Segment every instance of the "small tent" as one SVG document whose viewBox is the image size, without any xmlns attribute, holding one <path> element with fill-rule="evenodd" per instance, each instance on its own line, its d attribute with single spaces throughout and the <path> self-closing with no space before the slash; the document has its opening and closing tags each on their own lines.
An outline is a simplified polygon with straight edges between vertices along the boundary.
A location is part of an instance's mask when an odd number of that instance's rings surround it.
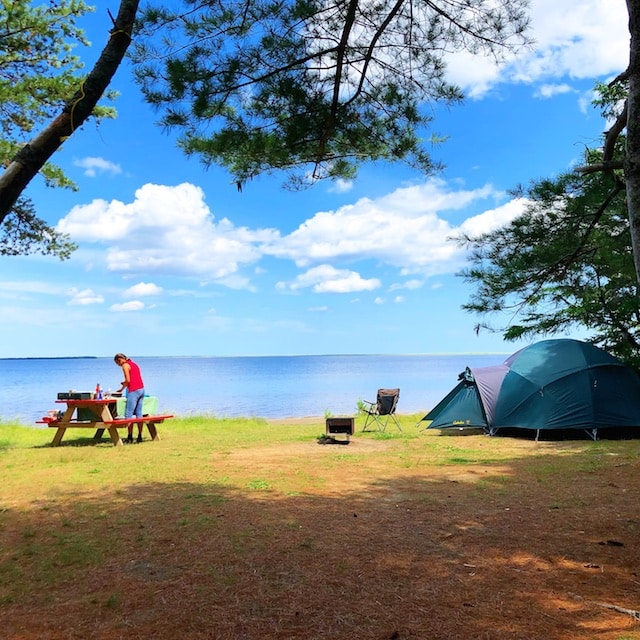
<svg viewBox="0 0 640 640">
<path fill-rule="evenodd" d="M 583 429 L 595 439 L 599 429 L 618 427 L 640 427 L 640 376 L 609 353 L 588 343 L 570 339 L 551 339 L 536 343 L 516 352 L 499 365 L 480 368 L 468 368 L 460 374 L 458 385 L 423 418 L 431 429 L 480 427 L 493 436 L 502 428 L 534 429 L 538 438 L 540 430 Z"/>
</svg>

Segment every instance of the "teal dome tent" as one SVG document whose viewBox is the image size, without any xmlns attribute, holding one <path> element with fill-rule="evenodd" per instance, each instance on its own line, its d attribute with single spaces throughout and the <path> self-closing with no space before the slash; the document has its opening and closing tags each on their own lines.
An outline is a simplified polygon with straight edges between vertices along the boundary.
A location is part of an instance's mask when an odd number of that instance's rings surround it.
<svg viewBox="0 0 640 640">
<path fill-rule="evenodd" d="M 595 439 L 600 428 L 638 427 L 640 436 L 640 376 L 612 355 L 592 344 L 570 339 L 552 339 L 535 343 L 513 354 L 502 364 L 490 367 L 467 369 L 459 375 L 459 384 L 423 418 L 434 429 L 480 427 L 492 435 L 505 428 L 534 429 L 538 437 L 541 430 L 582 429 Z"/>
</svg>

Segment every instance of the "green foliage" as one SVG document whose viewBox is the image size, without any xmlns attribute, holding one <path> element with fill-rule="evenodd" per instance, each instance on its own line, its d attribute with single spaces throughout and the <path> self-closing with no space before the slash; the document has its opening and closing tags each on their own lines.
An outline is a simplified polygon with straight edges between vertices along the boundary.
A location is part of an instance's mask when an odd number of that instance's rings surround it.
<svg viewBox="0 0 640 640">
<path fill-rule="evenodd" d="M 14 256 L 35 253 L 46 255 L 55 255 L 62 260 L 67 259 L 78 246 L 69 240 L 69 236 L 58 232 L 36 216 L 32 203 L 24 198 L 20 198 L 0 228 L 0 255 Z"/>
<path fill-rule="evenodd" d="M 80 72 L 83 66 L 81 59 L 72 52 L 79 45 L 89 45 L 83 32 L 76 24 L 77 20 L 94 9 L 81 0 L 60 0 L 37 5 L 30 0 L 0 0 L 0 163 L 6 167 L 25 143 L 45 124 L 61 112 L 70 98 L 80 87 L 84 79 Z M 76 247 L 66 237 L 56 232 L 37 216 L 30 201 L 21 198 L 4 221 L 0 238 L 0 255 L 13 255 L 36 253 L 56 255 L 64 261 Z M 47 162 L 40 172 L 47 186 L 76 189 L 75 185 L 57 165 Z M 94 115 L 97 119 L 116 116 L 112 108 L 101 106 L 95 109 Z"/>
<path fill-rule="evenodd" d="M 498 328 L 507 340 L 553 334 L 580 328 L 591 331 L 590 340 L 634 366 L 640 367 L 640 320 L 638 295 L 623 185 L 613 172 L 600 172 L 584 176 L 569 172 L 551 180 L 537 181 L 519 195 L 525 198 L 524 212 L 505 227 L 477 237 L 465 237 L 460 240 L 469 246 L 471 266 L 459 274 L 477 288 L 464 309 L 483 315 L 510 312 L 512 319 L 508 326 Z"/>
<path fill-rule="evenodd" d="M 61 0 L 36 6 L 29 0 L 0 0 L 0 161 L 5 165 L 40 124 L 51 119 L 59 113 L 68 99 L 81 84 L 82 78 L 78 74 L 83 65 L 78 57 L 71 52 L 79 44 L 87 45 L 83 31 L 76 26 L 76 20 L 92 10 L 81 0 Z M 49 169 L 49 177 L 54 184 L 66 186 L 66 180 L 58 170 Z"/>
<path fill-rule="evenodd" d="M 24 133 L 30 133 L 37 123 L 53 117 L 70 94 L 70 88 L 77 88 L 78 82 L 77 72 L 82 66 L 78 58 L 71 53 L 76 43 L 88 44 L 82 31 L 75 24 L 76 19 L 91 10 L 80 0 L 61 0 L 36 6 L 29 0 L 0 0 L 0 121 L 0 130 L 3 137 L 14 139 Z"/>
<path fill-rule="evenodd" d="M 627 82 L 615 82 L 610 84 L 606 84 L 598 82 L 595 86 L 596 97 L 593 101 L 594 106 L 600 107 L 603 118 L 614 120 L 621 112 L 628 95 L 628 86 Z"/>
<path fill-rule="evenodd" d="M 372 160 L 402 161 L 430 173 L 436 168 L 420 137 L 431 121 L 429 110 L 422 107 L 436 100 L 451 104 L 463 98 L 459 89 L 445 81 L 444 51 L 464 49 L 498 56 L 505 50 L 524 44 L 527 25 L 524 0 L 422 3 L 382 1 L 376 3 L 302 0 L 233 0 L 223 3 L 202 3 L 197 0 L 182 0 L 183 12 L 154 7 L 143 14 L 135 44 L 136 76 L 148 101 L 162 113 L 161 124 L 180 131 L 180 145 L 187 154 L 197 154 L 205 164 L 218 163 L 228 168 L 240 185 L 258 174 L 279 169 L 289 173 L 289 185 L 298 186 L 323 178 L 352 178 L 361 163 Z"/>
<path fill-rule="evenodd" d="M 356 412 L 357 416 L 364 416 L 368 407 L 368 403 L 359 398 L 356 403 Z"/>
</svg>

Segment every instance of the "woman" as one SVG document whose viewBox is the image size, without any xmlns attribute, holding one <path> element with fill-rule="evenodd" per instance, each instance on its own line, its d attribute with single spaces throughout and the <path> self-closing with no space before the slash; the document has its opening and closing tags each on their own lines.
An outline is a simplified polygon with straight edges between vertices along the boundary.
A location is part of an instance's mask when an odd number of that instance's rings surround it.
<svg viewBox="0 0 640 640">
<path fill-rule="evenodd" d="M 119 353 L 114 356 L 114 362 L 122 368 L 124 379 L 118 392 L 122 392 L 126 388 L 126 399 L 125 418 L 130 418 L 134 417 L 142 418 L 143 402 L 145 394 L 144 384 L 142 378 L 139 366 L 125 355 L 123 353 Z M 133 443 L 133 423 L 128 426 L 128 435 L 125 442 Z M 137 442 L 142 442 L 143 421 L 138 423 L 138 433 Z"/>
</svg>

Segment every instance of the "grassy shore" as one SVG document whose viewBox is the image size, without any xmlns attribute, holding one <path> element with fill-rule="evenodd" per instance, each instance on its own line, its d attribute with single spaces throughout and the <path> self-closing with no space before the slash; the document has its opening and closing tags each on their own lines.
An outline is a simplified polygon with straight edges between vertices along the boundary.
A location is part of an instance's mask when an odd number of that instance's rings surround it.
<svg viewBox="0 0 640 640">
<path fill-rule="evenodd" d="M 159 426 L 161 441 L 114 447 L 107 438 L 98 445 L 81 430 L 69 430 L 61 447 L 50 447 L 53 430 L 0 423 L 0 627 L 8 640 L 88 638 L 258 640 L 320 639 L 392 640 L 510 639 L 547 640 L 640 640 L 634 612 L 639 606 L 640 469 L 638 440 L 586 440 L 536 442 L 530 437 L 504 438 L 418 430 L 419 415 L 401 416 L 402 434 L 390 424 L 386 433 L 362 433 L 360 418 L 348 446 L 318 444 L 325 431 L 324 418 L 301 420 L 179 418 Z"/>
</svg>

